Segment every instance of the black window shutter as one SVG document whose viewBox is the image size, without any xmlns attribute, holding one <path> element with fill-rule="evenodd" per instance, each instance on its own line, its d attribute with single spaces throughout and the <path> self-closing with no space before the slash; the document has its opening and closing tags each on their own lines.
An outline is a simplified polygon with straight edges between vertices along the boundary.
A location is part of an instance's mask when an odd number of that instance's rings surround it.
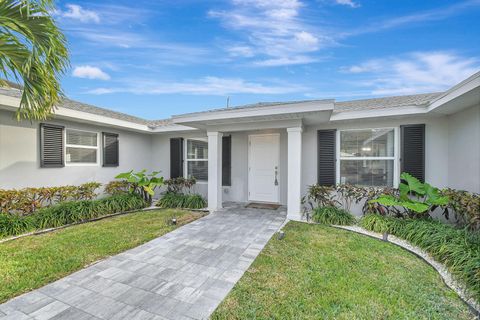
<svg viewBox="0 0 480 320">
<path fill-rule="evenodd" d="M 40 126 L 40 166 L 43 168 L 47 168 L 64 167 L 64 127 L 62 126 L 41 123 Z"/>
<path fill-rule="evenodd" d="M 231 186 L 231 136 L 224 136 L 222 139 L 222 186 Z"/>
<path fill-rule="evenodd" d="M 183 176 L 183 138 L 171 138 L 170 141 L 170 178 L 184 177 Z"/>
<path fill-rule="evenodd" d="M 336 184 L 336 130 L 334 129 L 332 130 L 320 130 L 317 132 L 318 138 L 317 137 L 318 149 L 318 184 L 324 186 L 331 186 Z"/>
<path fill-rule="evenodd" d="M 103 150 L 103 167 L 119 167 L 119 143 L 118 134 L 102 132 Z"/>
<path fill-rule="evenodd" d="M 401 173 L 406 172 L 423 182 L 425 181 L 425 124 L 417 124 L 413 125 L 401 125 Z"/>
</svg>

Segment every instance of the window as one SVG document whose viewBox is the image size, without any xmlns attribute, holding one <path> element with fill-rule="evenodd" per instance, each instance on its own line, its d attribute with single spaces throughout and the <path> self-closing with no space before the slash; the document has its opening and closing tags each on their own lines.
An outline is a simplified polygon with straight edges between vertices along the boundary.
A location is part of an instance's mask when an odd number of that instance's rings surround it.
<svg viewBox="0 0 480 320">
<path fill-rule="evenodd" d="M 186 148 L 186 171 L 186 177 L 193 177 L 200 181 L 208 181 L 208 143 L 206 139 L 202 139 L 187 139 Z"/>
<path fill-rule="evenodd" d="M 396 173 L 397 164 L 395 146 L 395 128 L 383 128 L 380 129 L 345 130 L 339 132 L 340 145 L 339 146 L 339 183 L 343 183 L 367 186 L 388 186 L 393 187 L 397 178 Z"/>
<path fill-rule="evenodd" d="M 73 165 L 78 164 L 97 164 L 98 154 L 98 133 L 83 131 L 67 129 L 66 132 L 66 142 L 65 146 L 66 154 L 65 159 L 67 164 Z"/>
</svg>

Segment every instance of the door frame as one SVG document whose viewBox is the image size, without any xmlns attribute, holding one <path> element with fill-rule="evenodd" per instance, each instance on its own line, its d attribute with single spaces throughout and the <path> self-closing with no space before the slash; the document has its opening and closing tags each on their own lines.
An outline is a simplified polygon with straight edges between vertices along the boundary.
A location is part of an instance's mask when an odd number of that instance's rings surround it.
<svg viewBox="0 0 480 320">
<path fill-rule="evenodd" d="M 273 203 L 277 204 L 280 203 L 280 185 L 281 181 L 280 160 L 280 147 L 281 143 L 280 138 L 280 133 L 267 133 L 263 134 L 248 134 L 247 159 L 247 200 L 250 202 L 266 202 L 254 199 L 250 195 L 252 179 L 250 178 L 251 170 L 250 171 L 252 158 L 251 143 L 251 137 L 268 136 L 274 136 L 278 138 L 278 144 L 277 165 L 278 169 L 277 170 L 278 174 L 277 175 L 278 185 L 276 188 L 275 196 L 277 201 L 271 202 L 266 203 Z"/>
</svg>

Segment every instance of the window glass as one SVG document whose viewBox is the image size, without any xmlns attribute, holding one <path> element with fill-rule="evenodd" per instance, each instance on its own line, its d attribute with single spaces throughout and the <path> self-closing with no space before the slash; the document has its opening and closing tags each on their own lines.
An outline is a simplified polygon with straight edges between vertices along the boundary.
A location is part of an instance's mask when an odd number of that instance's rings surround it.
<svg viewBox="0 0 480 320">
<path fill-rule="evenodd" d="M 364 186 L 386 186 L 393 187 L 394 160 L 341 160 L 340 166 L 341 178 L 340 184 L 350 184 Z"/>
<path fill-rule="evenodd" d="M 187 159 L 207 159 L 208 157 L 208 143 L 207 141 L 199 140 L 193 140 L 189 139 L 188 141 L 187 139 Z"/>
<path fill-rule="evenodd" d="M 67 147 L 66 150 L 66 161 L 69 163 L 96 163 L 97 161 L 97 153 L 96 149 L 82 148 L 71 147 Z"/>
<path fill-rule="evenodd" d="M 369 129 L 340 131 L 340 179 L 339 183 L 366 186 L 388 186 L 393 187 L 394 181 L 395 156 L 394 139 L 395 132 L 393 128 L 385 129 Z"/>
<path fill-rule="evenodd" d="M 341 131 L 341 157 L 394 157 L 394 129 L 369 129 L 367 130 L 359 130 Z"/>
<path fill-rule="evenodd" d="M 66 143 L 70 145 L 92 146 L 97 146 L 97 134 L 95 133 L 82 131 L 72 130 L 67 130 L 67 141 Z"/>
<path fill-rule="evenodd" d="M 98 134 L 93 132 L 89 132 L 76 130 L 67 129 L 66 132 L 66 158 L 65 156 L 66 163 L 77 164 L 85 163 L 86 164 L 96 164 L 98 155 Z"/>
<path fill-rule="evenodd" d="M 208 161 L 188 161 L 187 166 L 187 171 L 188 177 L 195 177 L 197 180 L 202 181 L 207 181 L 208 179 Z"/>
<path fill-rule="evenodd" d="M 188 139 L 187 141 L 186 164 L 187 164 L 186 173 L 187 177 L 193 177 L 200 181 L 208 181 L 208 143 L 206 140 L 198 139 Z"/>
</svg>

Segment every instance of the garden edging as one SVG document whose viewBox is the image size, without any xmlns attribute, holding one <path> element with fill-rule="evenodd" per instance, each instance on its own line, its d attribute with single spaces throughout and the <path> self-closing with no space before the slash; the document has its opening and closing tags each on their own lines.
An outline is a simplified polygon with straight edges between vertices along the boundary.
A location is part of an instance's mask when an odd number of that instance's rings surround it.
<svg viewBox="0 0 480 320">
<path fill-rule="evenodd" d="M 437 271 L 446 285 L 451 289 L 456 292 L 459 297 L 463 300 L 476 315 L 480 319 L 480 304 L 468 294 L 465 286 L 456 281 L 446 267 L 432 258 L 427 252 L 417 247 L 412 245 L 407 241 L 390 234 L 388 234 L 388 239 L 387 241 L 400 247 L 416 255 L 425 261 Z M 383 241 L 383 235 L 375 232 L 372 232 L 358 226 L 349 226 L 331 225 L 333 227 L 365 235 Z"/>
</svg>

